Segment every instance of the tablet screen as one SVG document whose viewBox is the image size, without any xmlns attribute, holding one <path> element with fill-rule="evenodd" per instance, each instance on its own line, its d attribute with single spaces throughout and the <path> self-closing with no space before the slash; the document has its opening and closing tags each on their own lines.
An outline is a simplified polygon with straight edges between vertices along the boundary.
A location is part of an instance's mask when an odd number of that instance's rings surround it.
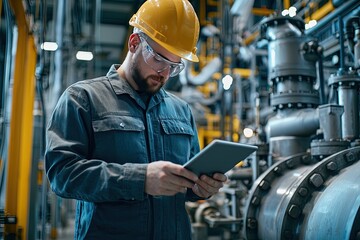
<svg viewBox="0 0 360 240">
<path fill-rule="evenodd" d="M 191 159 L 186 163 L 183 166 L 193 172 L 199 176 L 205 174 L 211 176 L 216 172 L 223 173 L 223 174 L 230 170 L 241 161 L 245 159 L 252 153 L 256 151 L 258 147 L 252 145 L 221 140 L 214 140 Z"/>
</svg>

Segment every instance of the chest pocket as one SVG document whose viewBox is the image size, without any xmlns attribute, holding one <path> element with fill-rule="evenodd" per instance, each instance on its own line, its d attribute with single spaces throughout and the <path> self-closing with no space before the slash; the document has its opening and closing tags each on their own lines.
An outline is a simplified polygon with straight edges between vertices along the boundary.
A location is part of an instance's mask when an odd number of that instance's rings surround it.
<svg viewBox="0 0 360 240">
<path fill-rule="evenodd" d="M 190 155 L 191 143 L 192 138 L 194 135 L 194 131 L 188 122 L 175 119 L 164 119 L 160 120 L 163 133 L 163 137 L 164 155 L 165 159 L 176 163 L 181 164 L 185 163 L 189 159 Z"/>
<path fill-rule="evenodd" d="M 146 145 L 144 132 L 145 128 L 144 124 L 141 118 L 130 116 L 117 116 L 111 115 L 92 122 L 93 125 L 95 146 L 93 156 L 108 162 L 127 163 L 144 163 L 148 162 L 146 151 Z"/>
</svg>

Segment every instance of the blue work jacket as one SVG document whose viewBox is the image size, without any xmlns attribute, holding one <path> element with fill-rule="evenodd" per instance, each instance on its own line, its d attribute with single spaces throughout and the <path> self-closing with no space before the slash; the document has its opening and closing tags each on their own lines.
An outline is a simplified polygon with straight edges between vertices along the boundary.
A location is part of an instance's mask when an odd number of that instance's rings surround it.
<svg viewBox="0 0 360 240">
<path fill-rule="evenodd" d="M 120 65 L 113 65 L 106 76 L 78 82 L 67 88 L 60 98 L 53 112 L 47 128 L 47 143 L 45 157 L 46 173 L 50 182 L 51 189 L 58 195 L 64 198 L 77 199 L 75 231 L 75 239 L 105 239 L 109 240 L 136 239 L 172 240 L 191 239 L 191 226 L 185 207 L 185 201 L 192 201 L 200 199 L 189 189 L 187 193 L 170 196 L 153 197 L 144 193 L 147 164 L 154 161 L 165 160 L 182 165 L 199 151 L 197 132 L 194 119 L 187 103 L 162 89 L 151 98 L 147 106 L 136 91 L 125 80 L 120 78 L 115 69 Z"/>
</svg>

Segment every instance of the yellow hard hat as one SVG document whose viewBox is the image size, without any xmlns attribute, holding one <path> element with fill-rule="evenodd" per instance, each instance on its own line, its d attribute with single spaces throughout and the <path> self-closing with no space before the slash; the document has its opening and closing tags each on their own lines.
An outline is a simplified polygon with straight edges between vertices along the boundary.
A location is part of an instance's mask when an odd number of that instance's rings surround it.
<svg viewBox="0 0 360 240">
<path fill-rule="evenodd" d="M 195 12 L 191 4 L 188 0 L 148 0 L 140 7 L 136 14 L 133 15 L 129 22 L 130 25 L 139 29 L 160 45 L 173 54 L 190 61 L 195 62 L 200 61 L 196 55 L 196 45 L 198 40 L 199 30 L 199 21 Z"/>
</svg>

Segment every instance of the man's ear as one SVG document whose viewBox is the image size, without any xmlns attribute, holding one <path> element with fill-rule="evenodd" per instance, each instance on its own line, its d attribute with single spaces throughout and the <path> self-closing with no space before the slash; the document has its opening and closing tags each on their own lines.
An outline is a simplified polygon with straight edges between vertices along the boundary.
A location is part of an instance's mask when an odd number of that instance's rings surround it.
<svg viewBox="0 0 360 240">
<path fill-rule="evenodd" d="M 134 53 L 138 47 L 140 43 L 140 39 L 138 34 L 134 33 L 130 35 L 128 43 L 128 48 L 130 52 Z"/>
</svg>

